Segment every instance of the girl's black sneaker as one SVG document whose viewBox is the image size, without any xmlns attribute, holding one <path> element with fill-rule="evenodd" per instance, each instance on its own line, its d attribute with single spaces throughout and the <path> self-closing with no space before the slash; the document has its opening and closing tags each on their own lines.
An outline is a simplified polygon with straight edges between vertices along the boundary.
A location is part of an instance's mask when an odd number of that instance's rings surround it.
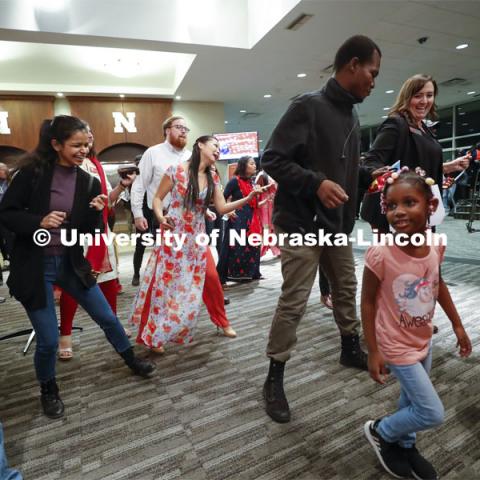
<svg viewBox="0 0 480 480">
<path fill-rule="evenodd" d="M 376 428 L 380 420 L 368 420 L 364 426 L 364 431 L 365 435 L 372 446 L 383 468 L 391 475 L 396 478 L 411 478 L 412 468 L 408 461 L 405 449 L 401 448 L 397 443 L 391 443 L 386 441 L 377 433 Z"/>
<path fill-rule="evenodd" d="M 436 471 L 430 462 L 423 457 L 417 450 L 414 444 L 412 448 L 403 448 L 406 454 L 406 456 L 411 467 L 411 472 L 413 477 L 417 480 L 438 480 L 438 476 Z"/>
</svg>

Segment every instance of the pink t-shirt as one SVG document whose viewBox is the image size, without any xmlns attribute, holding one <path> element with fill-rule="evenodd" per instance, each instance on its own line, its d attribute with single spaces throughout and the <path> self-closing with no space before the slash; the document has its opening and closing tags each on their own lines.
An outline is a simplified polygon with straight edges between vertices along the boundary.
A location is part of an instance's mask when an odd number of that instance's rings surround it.
<svg viewBox="0 0 480 480">
<path fill-rule="evenodd" d="M 432 246 L 428 255 L 423 258 L 413 258 L 396 246 L 375 246 L 368 249 L 366 253 L 365 264 L 377 277 L 380 282 L 376 303 L 377 307 L 375 321 L 375 327 L 378 348 L 387 363 L 398 365 L 408 365 L 423 360 L 427 354 L 433 330 L 432 320 L 438 295 L 439 277 L 439 267 L 444 258 L 445 246 Z"/>
</svg>

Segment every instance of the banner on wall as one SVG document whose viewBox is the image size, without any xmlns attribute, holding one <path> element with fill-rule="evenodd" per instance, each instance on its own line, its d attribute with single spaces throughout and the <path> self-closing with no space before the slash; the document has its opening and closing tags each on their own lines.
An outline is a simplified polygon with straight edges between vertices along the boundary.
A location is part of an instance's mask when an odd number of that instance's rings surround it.
<svg viewBox="0 0 480 480">
<path fill-rule="evenodd" d="M 258 157 L 259 153 L 258 144 L 258 132 L 239 132 L 235 133 L 227 133 L 215 134 L 215 136 L 218 140 L 220 145 L 220 160 L 228 160 L 230 164 L 232 160 L 237 160 L 244 156 Z"/>
</svg>

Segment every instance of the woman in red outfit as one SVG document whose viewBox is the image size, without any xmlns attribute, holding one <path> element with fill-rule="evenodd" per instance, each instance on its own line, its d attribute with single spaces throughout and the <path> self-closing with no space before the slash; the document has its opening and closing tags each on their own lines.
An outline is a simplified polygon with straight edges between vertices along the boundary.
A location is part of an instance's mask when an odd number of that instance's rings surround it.
<svg viewBox="0 0 480 480">
<path fill-rule="evenodd" d="M 130 323 L 139 327 L 138 342 L 143 344 L 155 352 L 163 352 L 163 346 L 167 343 L 187 344 L 193 340 L 202 300 L 206 303 L 213 322 L 223 330 L 224 334 L 231 337 L 236 335 L 226 319 L 223 303 L 223 293 L 209 247 L 205 243 L 199 242 L 200 237 L 205 234 L 205 215 L 207 207 L 212 199 L 219 214 L 222 215 L 241 207 L 250 201 L 261 192 L 260 187 L 255 187 L 249 195 L 236 202 L 226 203 L 219 186 L 219 177 L 210 170 L 219 156 L 219 145 L 217 139 L 211 135 L 198 138 L 194 145 L 191 159 L 184 164 L 170 167 L 166 172 L 160 184 L 153 202 L 153 209 L 163 233 L 161 245 L 157 245 L 152 253 L 144 272 L 139 291 L 134 301 Z M 182 236 L 183 240 L 181 246 L 173 246 L 166 241 L 166 231 Z M 168 193 L 172 196 L 167 216 L 163 210 L 162 200 Z"/>
</svg>

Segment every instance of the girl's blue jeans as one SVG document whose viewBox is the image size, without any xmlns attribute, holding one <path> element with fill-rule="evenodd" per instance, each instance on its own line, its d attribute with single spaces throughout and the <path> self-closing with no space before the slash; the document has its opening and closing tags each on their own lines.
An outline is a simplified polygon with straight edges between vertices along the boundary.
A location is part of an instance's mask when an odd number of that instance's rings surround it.
<svg viewBox="0 0 480 480">
<path fill-rule="evenodd" d="M 34 357 L 34 364 L 39 382 L 45 382 L 54 378 L 59 335 L 58 324 L 54 301 L 53 284 L 58 285 L 79 302 L 79 303 L 104 332 L 108 340 L 118 353 L 126 351 L 131 345 L 121 324 L 106 300 L 98 285 L 86 289 L 78 278 L 66 257 L 58 256 L 44 256 L 44 278 L 46 297 L 46 304 L 44 308 L 34 310 L 26 309 L 28 315 L 36 334 L 36 349 Z"/>
<path fill-rule="evenodd" d="M 4 442 L 2 425 L 0 422 L 0 480 L 22 480 L 22 475 L 16 470 L 8 468 L 7 460 L 4 446 Z"/>
<path fill-rule="evenodd" d="M 411 365 L 388 365 L 389 369 L 398 380 L 401 386 L 401 391 L 397 411 L 393 414 L 382 419 L 376 429 L 382 438 L 388 442 L 398 442 L 401 447 L 410 449 L 416 442 L 416 432 L 429 429 L 440 425 L 444 418 L 444 407 L 429 377 L 432 360 L 432 350 L 430 345 L 429 352 L 424 360 Z"/>
</svg>

